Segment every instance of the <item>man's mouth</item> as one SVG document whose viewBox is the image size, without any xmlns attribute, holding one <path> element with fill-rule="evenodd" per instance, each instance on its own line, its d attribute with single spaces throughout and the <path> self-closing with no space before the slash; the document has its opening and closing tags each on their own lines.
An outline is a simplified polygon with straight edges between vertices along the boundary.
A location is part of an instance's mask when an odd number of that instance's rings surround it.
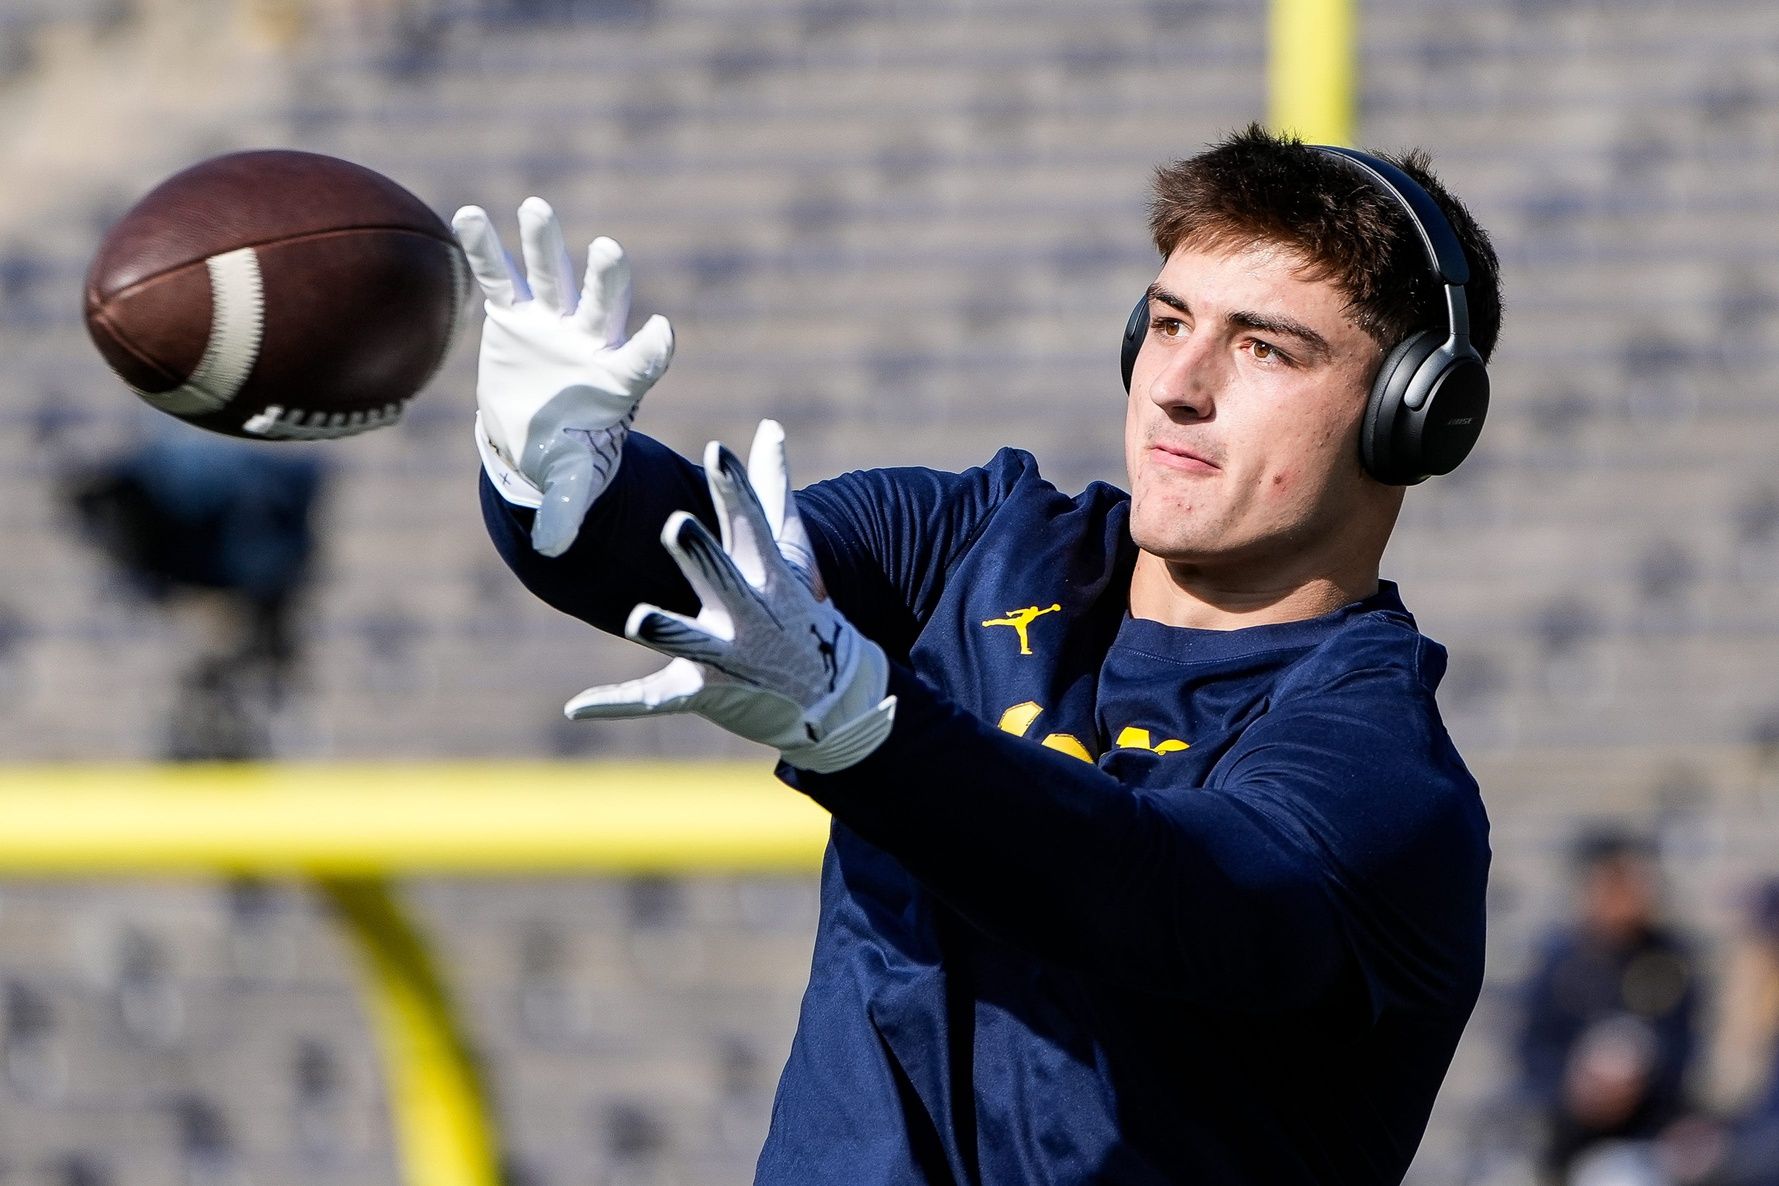
<svg viewBox="0 0 1779 1186">
<path fill-rule="evenodd" d="M 1150 449 L 1150 455 L 1155 462 L 1165 468 L 1191 474 L 1211 474 L 1221 472 L 1221 467 L 1199 451 L 1183 445 L 1155 442 Z"/>
</svg>

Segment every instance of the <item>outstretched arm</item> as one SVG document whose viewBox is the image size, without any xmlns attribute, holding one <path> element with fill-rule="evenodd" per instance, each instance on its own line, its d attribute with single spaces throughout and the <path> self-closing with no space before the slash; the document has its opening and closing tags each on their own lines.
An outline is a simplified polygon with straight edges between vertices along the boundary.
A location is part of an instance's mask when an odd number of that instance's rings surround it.
<svg viewBox="0 0 1779 1186">
<path fill-rule="evenodd" d="M 484 522 L 498 553 L 531 592 L 557 609 L 611 633 L 621 633 L 630 610 L 640 600 L 682 612 L 696 612 L 697 602 L 684 578 L 659 545 L 661 528 L 674 511 L 689 510 L 706 523 L 715 523 L 702 469 L 660 443 L 632 432 L 623 447 L 623 465 L 589 511 L 577 535 L 560 556 L 545 556 L 534 548 L 531 538 L 536 511 L 504 499 L 487 473 L 482 476 L 480 493 Z"/>
</svg>

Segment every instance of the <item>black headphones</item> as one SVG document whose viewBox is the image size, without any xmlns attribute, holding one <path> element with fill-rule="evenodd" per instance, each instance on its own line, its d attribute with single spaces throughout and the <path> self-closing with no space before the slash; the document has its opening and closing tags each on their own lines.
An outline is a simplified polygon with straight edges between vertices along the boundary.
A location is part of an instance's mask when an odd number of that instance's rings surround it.
<svg viewBox="0 0 1779 1186">
<path fill-rule="evenodd" d="M 1342 147 L 1312 145 L 1313 150 L 1343 160 L 1401 206 L 1423 242 L 1434 272 L 1445 292 L 1448 321 L 1446 331 L 1423 330 L 1400 342 L 1386 354 L 1371 390 L 1360 433 L 1361 460 L 1366 472 L 1387 485 L 1415 485 L 1430 476 L 1448 474 L 1464 460 L 1480 436 L 1489 401 L 1489 381 L 1484 362 L 1470 341 L 1466 291 L 1470 268 L 1456 234 L 1432 197 L 1399 167 L 1367 154 Z M 1133 308 L 1124 335 L 1121 363 L 1125 390 L 1129 391 L 1134 365 L 1150 325 L 1148 293 Z"/>
</svg>

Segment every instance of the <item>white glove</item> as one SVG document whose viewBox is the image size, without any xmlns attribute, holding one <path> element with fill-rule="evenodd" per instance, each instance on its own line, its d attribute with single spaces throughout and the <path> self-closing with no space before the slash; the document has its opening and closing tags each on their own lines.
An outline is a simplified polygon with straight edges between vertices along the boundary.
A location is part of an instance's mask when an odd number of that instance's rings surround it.
<svg viewBox="0 0 1779 1186">
<path fill-rule="evenodd" d="M 696 518 L 682 510 L 669 518 L 661 539 L 701 600 L 696 619 L 644 604 L 634 607 L 625 635 L 675 659 L 662 670 L 641 679 L 586 690 L 569 702 L 564 711 L 572 719 L 646 716 L 657 713 L 694 712 L 741 736 L 778 748 L 789 765 L 827 773 L 856 764 L 881 744 L 892 726 L 896 698 L 885 696 L 889 666 L 881 648 L 858 632 L 832 605 L 823 592 L 790 486 L 782 428 L 770 419 L 759 425 L 746 473 L 735 455 L 715 441 L 707 446 L 703 464 L 723 535 L 720 547 Z"/>
<path fill-rule="evenodd" d="M 518 209 L 526 276 L 520 277 L 483 208 L 468 205 L 457 212 L 452 224 L 486 299 L 477 388 L 477 439 L 491 478 L 510 501 L 539 507 L 532 531 L 533 548 L 547 556 L 561 555 L 573 542 L 588 509 L 614 476 L 638 402 L 664 372 L 673 354 L 673 329 L 657 314 L 626 342 L 631 289 L 630 269 L 620 246 L 610 238 L 596 238 L 589 247 L 584 286 L 576 289 L 571 261 L 554 211 L 542 198 L 530 197 Z"/>
</svg>

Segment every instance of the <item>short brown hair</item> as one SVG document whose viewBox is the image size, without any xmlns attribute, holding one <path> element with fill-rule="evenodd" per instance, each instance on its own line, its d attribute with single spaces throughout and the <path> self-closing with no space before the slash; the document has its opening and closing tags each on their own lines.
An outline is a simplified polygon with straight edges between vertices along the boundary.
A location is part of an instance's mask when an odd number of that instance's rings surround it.
<svg viewBox="0 0 1779 1186">
<path fill-rule="evenodd" d="M 1386 349 L 1415 332 L 1447 325 L 1443 294 L 1418 234 L 1400 205 L 1350 166 L 1304 145 L 1300 139 L 1274 134 L 1253 123 L 1193 157 L 1157 168 L 1149 222 L 1155 243 L 1164 258 L 1180 247 L 1237 250 L 1258 243 L 1278 243 L 1301 254 L 1309 277 L 1333 280 L 1348 299 L 1348 309 L 1359 327 Z M 1499 337 L 1501 302 L 1498 259 L 1486 233 L 1431 172 L 1427 155 L 1417 151 L 1399 155 L 1376 154 L 1400 167 L 1427 191 L 1451 223 L 1471 267 L 1466 292 L 1472 342 L 1486 361 Z"/>
</svg>

